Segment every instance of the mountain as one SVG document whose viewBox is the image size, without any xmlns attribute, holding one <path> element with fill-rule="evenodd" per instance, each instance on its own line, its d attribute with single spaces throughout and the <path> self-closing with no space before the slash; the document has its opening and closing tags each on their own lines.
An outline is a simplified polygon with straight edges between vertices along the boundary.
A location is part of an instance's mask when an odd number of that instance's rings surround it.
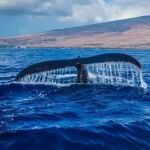
<svg viewBox="0 0 150 150">
<path fill-rule="evenodd" d="M 140 49 L 150 49 L 150 16 L 143 16 L 141 17 L 134 18 L 128 19 L 115 21 L 84 26 L 71 28 L 62 29 L 46 32 L 35 34 L 31 34 L 18 36 L 8 37 L 0 37 L 0 46 L 3 47 L 60 47 L 93 48 L 119 48 Z"/>
</svg>

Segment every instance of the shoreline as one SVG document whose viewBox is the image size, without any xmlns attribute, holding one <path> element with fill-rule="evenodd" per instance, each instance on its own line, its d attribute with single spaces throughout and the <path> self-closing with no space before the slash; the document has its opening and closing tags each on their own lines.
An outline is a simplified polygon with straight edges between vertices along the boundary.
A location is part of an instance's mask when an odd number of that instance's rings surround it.
<svg viewBox="0 0 150 150">
<path fill-rule="evenodd" d="M 121 51 L 126 50 L 147 50 L 145 51 L 150 50 L 150 48 L 101 48 L 87 47 L 88 48 L 84 47 L 0 47 L 0 49 L 62 49 L 60 50 L 72 49 L 87 50 L 123 50 Z"/>
</svg>

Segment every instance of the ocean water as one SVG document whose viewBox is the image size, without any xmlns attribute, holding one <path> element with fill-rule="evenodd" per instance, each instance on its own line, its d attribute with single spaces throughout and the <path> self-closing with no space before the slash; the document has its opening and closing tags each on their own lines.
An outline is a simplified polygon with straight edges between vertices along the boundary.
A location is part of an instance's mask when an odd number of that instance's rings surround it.
<svg viewBox="0 0 150 150">
<path fill-rule="evenodd" d="M 150 68 L 150 51 L 142 50 L 116 50 L 72 49 L 0 49 L 0 150 L 53 150 L 57 149 L 64 150 L 113 150 L 150 150 Z M 21 70 L 30 65 L 39 62 L 49 60 L 65 59 L 74 58 L 78 56 L 84 57 L 113 52 L 128 54 L 139 60 L 142 65 L 143 78 L 148 88 L 135 87 L 133 86 L 124 86 L 93 84 L 74 84 L 67 86 L 57 86 L 41 84 L 19 84 L 14 82 L 15 77 Z"/>
</svg>

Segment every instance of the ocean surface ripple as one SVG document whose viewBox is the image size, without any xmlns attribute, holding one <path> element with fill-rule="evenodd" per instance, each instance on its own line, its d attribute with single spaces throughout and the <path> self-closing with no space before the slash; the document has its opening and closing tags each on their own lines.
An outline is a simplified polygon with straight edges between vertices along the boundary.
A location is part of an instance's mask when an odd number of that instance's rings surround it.
<svg viewBox="0 0 150 150">
<path fill-rule="evenodd" d="M 142 50 L 107 50 L 79 49 L 81 50 L 73 49 L 0 49 L 0 100 L 0 150 L 49 150 L 53 149 L 76 150 L 82 149 L 93 150 L 99 149 L 110 150 L 150 150 L 150 145 L 150 87 L 150 52 Z M 15 83 L 13 81 L 18 72 L 24 68 L 34 63 L 47 60 L 75 58 L 79 55 L 82 57 L 97 55 L 98 54 L 111 53 L 113 52 L 117 52 L 128 54 L 134 57 L 140 61 L 142 65 L 143 77 L 147 85 L 146 89 L 135 87 L 124 86 L 85 84 L 75 84 L 63 87 L 60 86 L 31 84 L 27 85 Z"/>
</svg>

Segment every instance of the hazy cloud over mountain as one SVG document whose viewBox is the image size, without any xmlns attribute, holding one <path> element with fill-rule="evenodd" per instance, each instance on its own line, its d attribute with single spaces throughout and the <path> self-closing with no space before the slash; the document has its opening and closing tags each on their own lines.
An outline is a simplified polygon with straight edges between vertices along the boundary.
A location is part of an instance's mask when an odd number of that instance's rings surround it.
<svg viewBox="0 0 150 150">
<path fill-rule="evenodd" d="M 144 0 L 140 1 L 134 0 L 0 0 L 0 12 L 1 14 L 10 15 L 32 15 L 43 16 L 58 17 L 55 19 L 58 19 L 64 21 L 71 21 L 88 22 L 90 21 L 95 22 L 99 22 L 126 18 L 144 15 L 149 15 L 150 13 L 150 0 Z"/>
<path fill-rule="evenodd" d="M 23 18 L 32 18 L 32 20 L 37 19 L 41 20 L 42 17 L 48 20 L 49 20 L 61 23 L 65 23 L 67 28 L 67 24 L 69 23 L 73 24 L 74 23 L 78 25 L 101 22 L 128 18 L 147 15 L 150 15 L 150 0 L 140 0 L 142 1 L 134 0 L 0 0 L 0 16 L 7 16 L 18 18 L 16 17 L 21 16 Z"/>
</svg>

